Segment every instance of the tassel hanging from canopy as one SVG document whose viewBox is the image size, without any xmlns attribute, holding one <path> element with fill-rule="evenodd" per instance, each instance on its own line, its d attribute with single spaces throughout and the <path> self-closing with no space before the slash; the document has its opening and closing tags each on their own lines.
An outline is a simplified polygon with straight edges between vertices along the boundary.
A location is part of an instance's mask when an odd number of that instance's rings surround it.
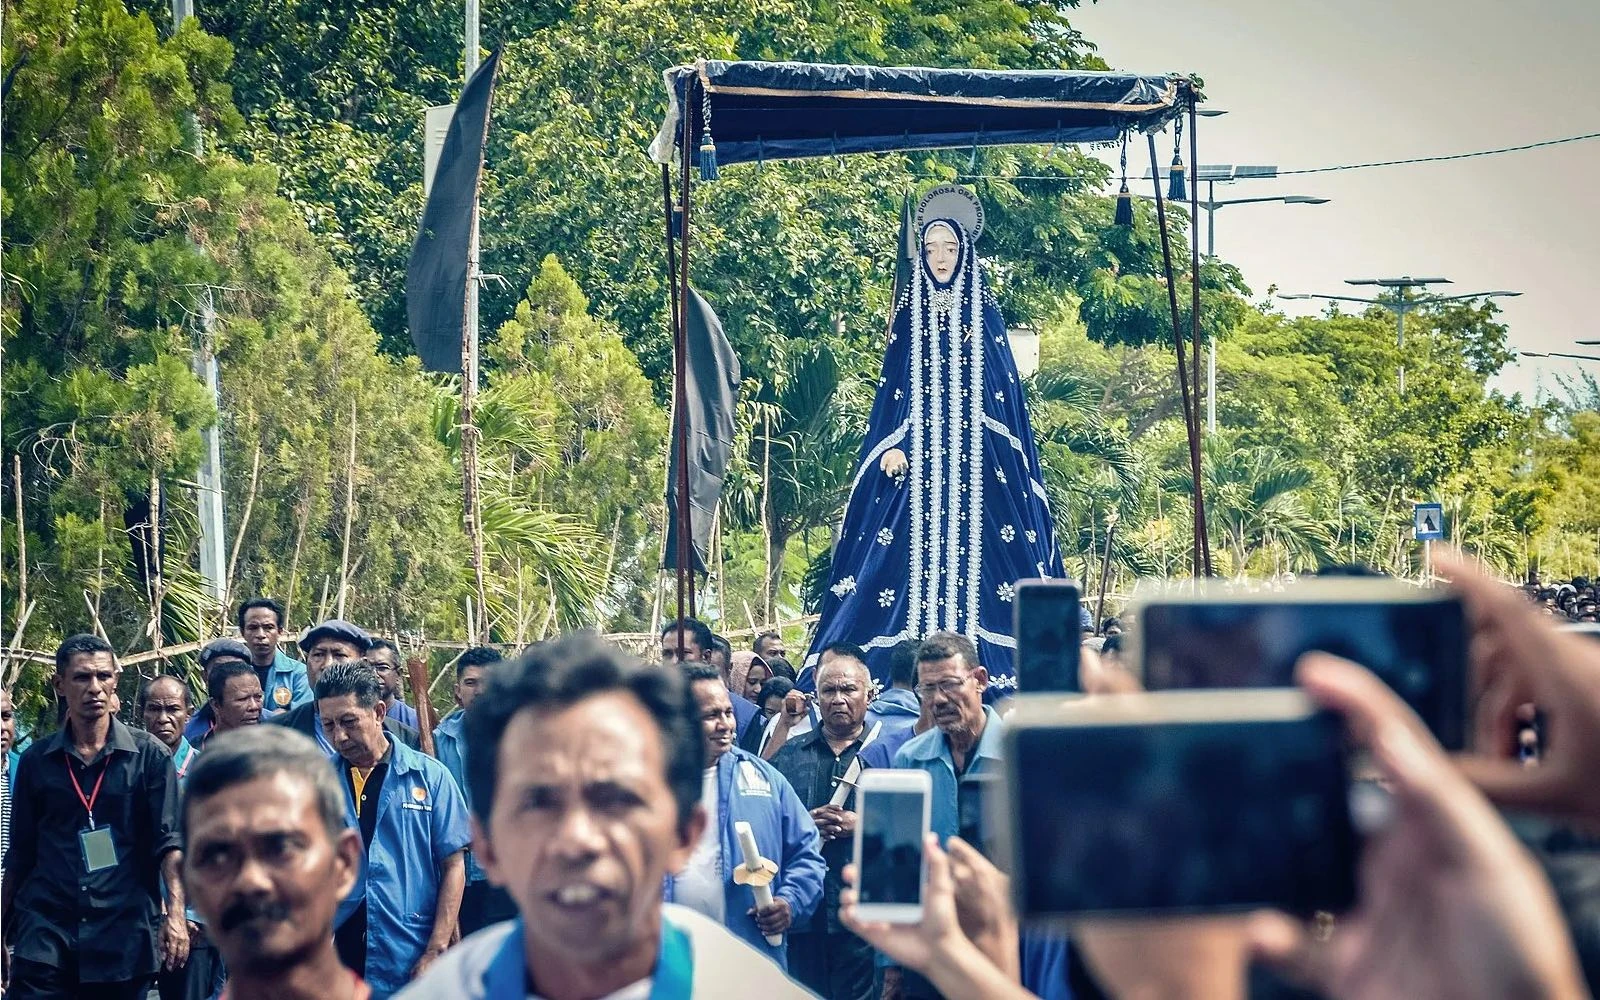
<svg viewBox="0 0 1600 1000">
<path fill-rule="evenodd" d="M 1186 185 L 1185 168 L 1181 153 L 1182 129 L 1182 118 L 1176 120 L 1175 133 L 1174 155 L 1170 169 L 1168 199 L 1175 202 L 1182 202 L 1188 200 Z"/>
<path fill-rule="evenodd" d="M 1127 136 L 1125 132 L 1122 138 L 1121 157 L 1121 185 L 1117 198 L 1114 219 L 1116 225 L 1132 228 L 1134 222 L 1134 216 L 1132 206 L 1132 198 L 1127 181 Z"/>
<path fill-rule="evenodd" d="M 703 91 L 703 129 L 698 150 L 699 156 L 699 173 L 702 181 L 713 181 L 719 179 L 716 149 L 711 127 L 711 103 L 709 91 Z"/>
</svg>

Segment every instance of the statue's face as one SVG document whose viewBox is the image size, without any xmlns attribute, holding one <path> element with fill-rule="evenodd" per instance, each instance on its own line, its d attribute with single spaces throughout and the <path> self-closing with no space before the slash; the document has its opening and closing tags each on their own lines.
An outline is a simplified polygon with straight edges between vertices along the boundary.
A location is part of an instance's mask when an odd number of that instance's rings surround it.
<svg viewBox="0 0 1600 1000">
<path fill-rule="evenodd" d="M 930 227 L 925 235 L 923 248 L 928 270 L 940 284 L 948 282 L 954 273 L 959 259 L 959 244 L 954 234 L 944 225 Z"/>
</svg>

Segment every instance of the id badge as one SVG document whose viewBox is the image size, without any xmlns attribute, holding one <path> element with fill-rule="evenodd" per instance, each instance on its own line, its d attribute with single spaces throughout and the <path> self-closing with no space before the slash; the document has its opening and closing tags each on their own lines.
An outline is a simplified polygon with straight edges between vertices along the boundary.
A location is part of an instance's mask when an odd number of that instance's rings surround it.
<svg viewBox="0 0 1600 1000">
<path fill-rule="evenodd" d="M 114 867 L 118 862 L 116 850 L 111 828 L 108 826 L 80 831 L 80 843 L 86 871 L 90 873 L 94 873 Z"/>
</svg>

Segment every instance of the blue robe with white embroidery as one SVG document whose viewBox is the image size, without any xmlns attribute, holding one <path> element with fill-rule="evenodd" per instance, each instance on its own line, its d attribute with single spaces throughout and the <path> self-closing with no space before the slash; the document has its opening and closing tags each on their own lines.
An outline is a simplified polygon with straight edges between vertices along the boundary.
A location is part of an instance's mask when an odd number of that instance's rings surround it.
<svg viewBox="0 0 1600 1000">
<path fill-rule="evenodd" d="M 936 630 L 958 631 L 972 639 L 999 693 L 1014 687 L 1013 598 L 1018 580 L 1062 575 L 1036 447 L 1014 358 L 997 304 L 985 286 L 970 240 L 958 222 L 937 219 L 922 230 L 942 222 L 958 234 L 958 265 L 949 282 L 939 284 L 920 255 L 910 281 L 897 302 L 883 368 L 823 602 L 819 626 L 805 664 L 813 669 L 822 648 L 839 641 L 865 647 L 875 678 L 886 679 L 890 647 L 904 639 L 919 639 Z M 879 469 L 883 455 L 894 448 L 907 454 L 906 474 L 892 478 Z"/>
</svg>

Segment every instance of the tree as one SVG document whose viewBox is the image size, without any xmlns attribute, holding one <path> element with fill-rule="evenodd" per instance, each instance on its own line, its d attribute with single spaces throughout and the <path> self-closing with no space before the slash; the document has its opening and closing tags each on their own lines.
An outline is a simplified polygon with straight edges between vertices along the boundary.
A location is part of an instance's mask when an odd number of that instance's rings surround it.
<svg viewBox="0 0 1600 1000">
<path fill-rule="evenodd" d="M 500 327 L 484 350 L 491 365 L 486 407 L 509 397 L 538 410 L 541 418 L 516 436 L 521 447 L 537 442 L 544 454 L 523 453 L 518 463 L 529 498 L 548 510 L 569 512 L 589 530 L 576 557 L 600 570 L 599 607 L 567 608 L 567 620 L 641 627 L 648 613 L 641 603 L 647 581 L 654 580 L 658 554 L 650 540 L 661 528 L 667 420 L 634 356 L 615 327 L 591 315 L 587 299 L 553 254 L 546 256 L 514 316 Z M 507 467 L 507 485 L 518 481 L 518 467 Z"/>
</svg>

